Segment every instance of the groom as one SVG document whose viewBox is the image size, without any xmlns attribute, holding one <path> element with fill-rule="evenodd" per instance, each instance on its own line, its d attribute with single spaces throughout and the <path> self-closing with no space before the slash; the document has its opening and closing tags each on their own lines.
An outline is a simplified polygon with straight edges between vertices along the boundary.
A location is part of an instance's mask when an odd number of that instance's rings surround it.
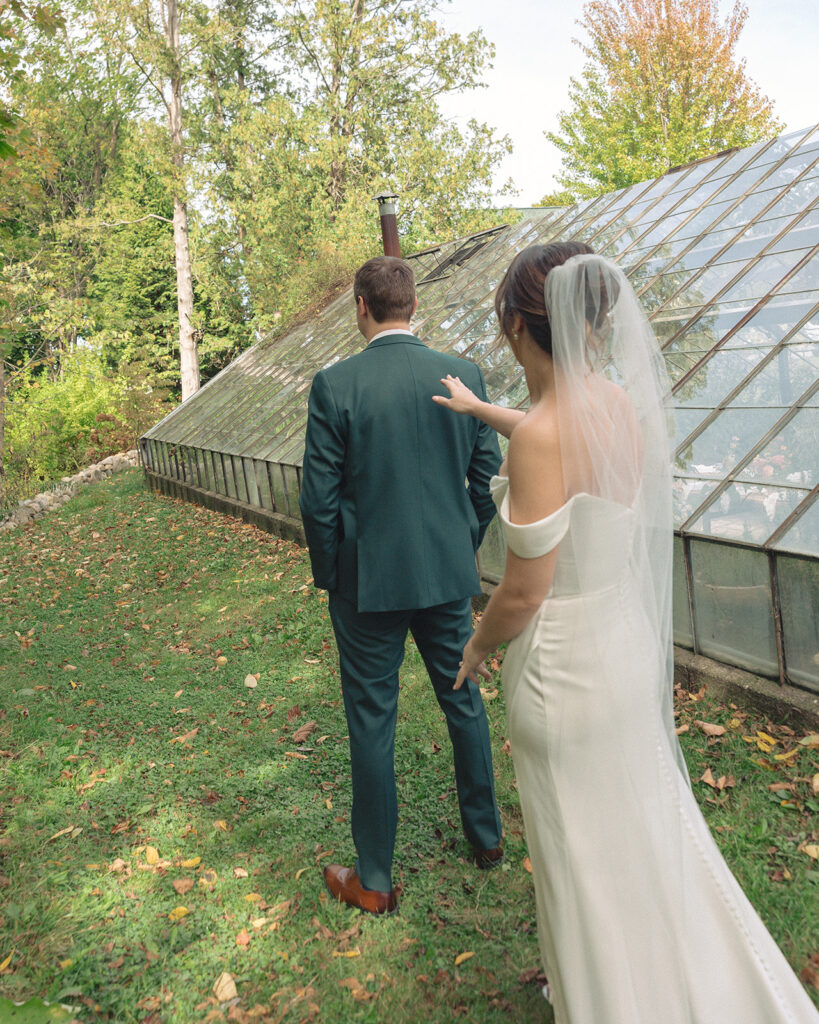
<svg viewBox="0 0 819 1024">
<path fill-rule="evenodd" d="M 463 828 L 480 868 L 500 864 L 502 849 L 487 720 L 479 688 L 473 683 L 453 691 L 463 647 L 472 633 L 471 596 L 480 591 L 475 555 L 494 510 L 488 486 L 501 461 L 495 432 L 473 417 L 455 415 L 431 401 L 446 374 L 459 375 L 475 393 L 485 398 L 484 380 L 477 365 L 428 349 L 408 328 L 417 305 L 412 268 L 400 259 L 384 256 L 371 259 L 358 270 L 353 284 L 358 328 L 368 343 L 364 351 L 316 373 L 310 395 L 300 504 L 316 587 L 329 590 L 329 609 L 339 652 L 341 683 L 349 734 L 353 797 L 351 826 L 358 857 L 354 868 L 327 865 L 323 877 L 334 898 L 375 914 L 394 912 L 398 904 L 391 873 L 397 823 L 394 754 L 399 672 L 408 630 L 414 638 L 447 721 L 454 754 L 456 783 Z"/>
</svg>

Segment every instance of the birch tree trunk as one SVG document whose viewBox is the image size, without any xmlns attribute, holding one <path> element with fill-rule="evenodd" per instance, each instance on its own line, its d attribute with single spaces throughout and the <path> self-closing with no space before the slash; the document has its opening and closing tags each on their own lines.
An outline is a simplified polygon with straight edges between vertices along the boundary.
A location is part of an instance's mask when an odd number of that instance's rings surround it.
<svg viewBox="0 0 819 1024">
<path fill-rule="evenodd" d="M 181 60 L 179 38 L 179 13 L 177 0 L 167 0 L 164 12 L 167 45 L 172 64 L 170 87 L 170 102 L 168 106 L 172 162 L 174 170 L 174 201 L 173 228 L 177 287 L 181 376 L 181 395 L 183 401 L 199 389 L 200 383 L 198 354 L 193 321 L 193 288 L 188 236 L 188 226 L 182 130 L 182 97 Z"/>
</svg>

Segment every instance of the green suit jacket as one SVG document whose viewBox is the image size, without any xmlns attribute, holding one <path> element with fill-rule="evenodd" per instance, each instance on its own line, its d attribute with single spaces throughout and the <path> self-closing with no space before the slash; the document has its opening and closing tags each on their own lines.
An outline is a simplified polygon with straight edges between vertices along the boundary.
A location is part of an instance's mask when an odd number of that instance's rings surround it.
<svg viewBox="0 0 819 1024">
<path fill-rule="evenodd" d="M 447 374 L 458 375 L 479 397 L 486 398 L 484 379 L 477 365 L 430 349 L 414 336 L 397 334 L 374 339 L 363 351 L 315 374 L 310 395 L 300 505 L 316 587 L 340 593 L 364 612 L 422 608 L 460 599 L 481 591 L 474 555 L 495 512 L 488 483 L 502 460 L 495 432 L 474 417 L 459 415 L 433 402 L 431 395 L 447 393 L 439 381 Z"/>
</svg>

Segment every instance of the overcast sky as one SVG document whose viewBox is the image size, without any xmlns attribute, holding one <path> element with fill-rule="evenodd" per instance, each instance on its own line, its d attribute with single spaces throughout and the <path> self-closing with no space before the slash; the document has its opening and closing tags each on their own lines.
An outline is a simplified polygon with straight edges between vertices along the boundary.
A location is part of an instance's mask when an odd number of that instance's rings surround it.
<svg viewBox="0 0 819 1024">
<path fill-rule="evenodd" d="M 465 33 L 479 26 L 496 48 L 494 69 L 486 75 L 487 88 L 444 100 L 444 111 L 462 121 L 474 116 L 513 138 L 514 154 L 505 160 L 496 176 L 497 188 L 510 177 L 521 191 L 511 202 L 515 205 L 531 205 L 556 186 L 554 178 L 560 167 L 560 152 L 544 138 L 544 131 L 557 129 L 557 113 L 567 108 L 567 87 L 570 76 L 580 76 L 583 62 L 580 49 L 570 41 L 582 33 L 576 23 L 582 12 L 582 0 L 442 0 L 439 19 L 449 30 Z M 747 0 L 749 15 L 738 45 L 739 56 L 746 60 L 746 72 L 773 102 L 776 113 L 791 131 L 819 123 L 819 84 L 816 71 L 819 52 L 819 0 Z M 720 9 L 727 13 L 731 4 L 720 0 Z"/>
</svg>

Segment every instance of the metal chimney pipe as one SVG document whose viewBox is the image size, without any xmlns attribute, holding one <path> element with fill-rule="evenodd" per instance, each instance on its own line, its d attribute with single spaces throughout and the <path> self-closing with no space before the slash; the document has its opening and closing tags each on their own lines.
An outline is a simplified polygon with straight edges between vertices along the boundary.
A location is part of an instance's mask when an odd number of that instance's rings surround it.
<svg viewBox="0 0 819 1024">
<path fill-rule="evenodd" d="M 378 202 L 381 226 L 384 255 L 401 258 L 401 253 L 398 235 L 396 213 L 397 197 L 396 193 L 384 192 L 372 197 Z"/>
</svg>

